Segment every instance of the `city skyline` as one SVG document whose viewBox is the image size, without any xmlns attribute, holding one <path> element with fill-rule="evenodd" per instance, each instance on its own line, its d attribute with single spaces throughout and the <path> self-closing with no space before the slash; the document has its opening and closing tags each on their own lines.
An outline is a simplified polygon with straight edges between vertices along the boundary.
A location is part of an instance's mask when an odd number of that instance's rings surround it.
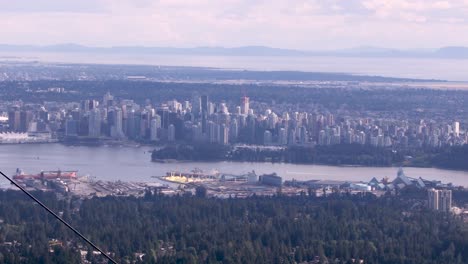
<svg viewBox="0 0 468 264">
<path fill-rule="evenodd" d="M 299 111 L 286 111 L 282 105 L 273 106 L 254 101 L 251 107 L 249 97 L 243 95 L 238 102 L 212 101 L 208 95 L 194 95 L 190 101 L 179 101 L 175 99 L 165 102 L 142 105 L 125 98 L 116 98 L 108 92 L 99 100 L 89 99 L 69 104 L 57 104 L 54 108 L 60 109 L 50 113 L 44 106 L 34 109 L 27 105 L 21 107 L 14 105 L 9 107 L 7 122 L 0 123 L 0 132 L 31 132 L 35 141 L 42 136 L 47 142 L 52 139 L 67 140 L 79 137 L 142 140 L 148 142 L 161 142 L 212 143 L 227 145 L 238 143 L 271 146 L 324 146 L 346 144 L 369 145 L 375 147 L 411 148 L 438 147 L 468 144 L 468 135 L 459 121 L 450 119 L 439 122 L 432 120 L 397 120 L 393 118 L 373 117 L 365 112 L 352 114 L 329 109 L 296 109 Z M 28 141 L 27 137 L 22 134 L 17 135 L 0 133 L 0 141 Z M 66 92 L 62 87 L 60 93 Z"/>
<path fill-rule="evenodd" d="M 468 263 L 468 155 L 468 17 L 468 0 L 80 0 L 0 0 L 0 175 L 0 263 L 298 263 L 307 264 L 342 263 Z"/>
</svg>

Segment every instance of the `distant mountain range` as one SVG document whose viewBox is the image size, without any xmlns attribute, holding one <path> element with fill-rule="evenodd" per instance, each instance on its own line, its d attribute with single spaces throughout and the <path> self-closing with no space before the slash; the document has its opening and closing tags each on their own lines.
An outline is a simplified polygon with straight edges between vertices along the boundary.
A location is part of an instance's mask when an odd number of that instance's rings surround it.
<svg viewBox="0 0 468 264">
<path fill-rule="evenodd" d="M 326 56 L 349 57 L 361 57 L 416 58 L 436 58 L 459 59 L 468 59 L 468 47 L 457 47 L 453 46 L 436 49 L 420 49 L 404 50 L 374 47 L 367 46 L 355 48 L 329 51 L 311 51 L 287 49 L 274 48 L 263 46 L 248 46 L 231 48 L 217 47 L 205 47 L 185 48 L 163 47 L 127 46 L 105 47 L 92 47 L 75 44 L 63 44 L 43 46 L 31 45 L 18 45 L 0 44 L 0 52 L 59 52 L 74 53 L 81 52 L 85 53 L 132 54 L 160 54 L 183 55 L 204 55 L 208 56 L 212 55 L 225 56 Z"/>
</svg>

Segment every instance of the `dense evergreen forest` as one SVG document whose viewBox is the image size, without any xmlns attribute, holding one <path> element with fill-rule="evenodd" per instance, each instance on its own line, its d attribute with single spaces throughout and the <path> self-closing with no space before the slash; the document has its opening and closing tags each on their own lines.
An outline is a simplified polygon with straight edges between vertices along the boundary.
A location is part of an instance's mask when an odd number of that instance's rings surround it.
<svg viewBox="0 0 468 264">
<path fill-rule="evenodd" d="M 300 146 L 291 146 L 284 148 L 273 149 L 252 147 L 236 147 L 213 144 L 195 144 L 193 145 L 182 144 L 178 145 L 170 145 L 154 150 L 151 157 L 155 161 L 167 159 L 203 161 L 213 161 L 226 160 L 248 162 L 277 162 L 307 164 L 348 165 L 373 166 L 395 166 L 436 167 L 448 169 L 463 170 L 468 170 L 468 145 L 440 148 L 404 149 L 395 150 L 390 148 L 374 147 L 369 145 L 353 144 L 345 144 L 325 146 L 306 147 Z M 409 156 L 413 157 L 409 160 L 404 158 Z"/>
<path fill-rule="evenodd" d="M 342 196 L 316 197 L 302 196 L 290 198 L 281 196 L 271 197 L 253 197 L 246 199 L 211 199 L 188 196 L 180 197 L 168 197 L 148 193 L 144 198 L 124 197 L 95 198 L 82 201 L 77 199 L 58 200 L 51 193 L 35 193 L 38 197 L 101 247 L 114 253 L 118 262 L 167 263 L 299 263 L 316 260 L 320 263 L 351 263 L 352 259 L 361 259 L 368 263 L 468 263 L 468 228 L 458 217 L 428 211 L 417 197 L 425 197 L 424 193 L 414 196 L 385 196 L 378 198 L 371 196 Z M 0 196 L 0 263 L 78 263 L 80 259 L 78 248 L 88 249 L 82 242 L 21 193 L 13 191 L 1 191 Z M 102 259 L 89 253 L 84 257 L 98 264 Z M 51 239 L 57 239 L 62 245 L 49 245 Z M 454 197 L 467 197 L 466 193 L 457 193 Z M 135 253 L 145 254 L 141 259 Z"/>
<path fill-rule="evenodd" d="M 464 145 L 462 146 L 457 146 L 449 148 L 445 148 L 436 155 L 435 155 L 433 159 L 433 163 L 437 166 L 444 168 L 460 170 L 468 170 L 468 145 Z"/>
<path fill-rule="evenodd" d="M 404 160 L 404 153 L 394 153 L 389 149 L 357 144 L 346 144 L 326 146 L 307 147 L 297 146 L 292 146 L 285 148 L 274 149 L 250 147 L 233 147 L 214 144 L 198 144 L 190 145 L 182 144 L 180 145 L 170 145 L 153 151 L 152 156 L 153 160 L 173 159 L 180 160 L 210 161 L 225 160 L 253 162 L 279 162 L 309 164 L 350 165 L 383 166 L 390 166 Z"/>
</svg>

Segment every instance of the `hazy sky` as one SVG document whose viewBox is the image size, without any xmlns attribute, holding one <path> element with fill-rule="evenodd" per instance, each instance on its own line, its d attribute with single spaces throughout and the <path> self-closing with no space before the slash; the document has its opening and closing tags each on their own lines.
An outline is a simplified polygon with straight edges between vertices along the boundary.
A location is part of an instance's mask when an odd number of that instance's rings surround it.
<svg viewBox="0 0 468 264">
<path fill-rule="evenodd" d="M 432 48 L 451 45 L 468 46 L 468 0 L 452 0 L 448 1 L 428 0 L 290 0 L 201 0 L 197 1 L 187 0 L 44 0 L 0 0 L 0 43 L 17 44 L 39 44 L 76 43 L 95 46 L 132 45 L 190 47 L 197 46 L 222 46 L 229 47 L 249 45 L 263 45 L 275 47 L 313 50 L 354 47 L 366 45 L 400 48 Z"/>
</svg>

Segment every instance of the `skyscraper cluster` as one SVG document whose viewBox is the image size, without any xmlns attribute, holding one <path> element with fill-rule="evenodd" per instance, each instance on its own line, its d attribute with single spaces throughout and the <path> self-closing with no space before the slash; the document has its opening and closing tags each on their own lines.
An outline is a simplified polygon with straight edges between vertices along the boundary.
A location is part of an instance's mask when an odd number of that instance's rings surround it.
<svg viewBox="0 0 468 264">
<path fill-rule="evenodd" d="M 157 105 L 153 104 L 148 100 L 142 105 L 123 98 L 117 99 L 108 92 L 100 100 L 90 99 L 76 103 L 48 106 L 53 110 L 49 113 L 45 105 L 37 108 L 22 106 L 12 106 L 8 113 L 8 124 L 2 127 L 4 131 L 21 132 L 49 131 L 57 137 L 70 138 L 78 137 L 138 140 L 157 142 L 184 142 L 224 144 L 239 143 L 273 146 L 298 145 L 306 146 L 313 145 L 358 144 L 380 147 L 439 147 L 449 145 L 462 145 L 468 142 L 468 135 L 457 120 L 441 124 L 430 120 L 421 120 L 415 121 L 348 116 L 342 116 L 332 113 L 332 108 L 313 112 L 285 111 L 278 107 L 252 103 L 249 97 L 243 95 L 237 103 L 215 102 L 211 101 L 208 95 L 194 95 L 191 100 L 181 102 L 173 100 Z"/>
<path fill-rule="evenodd" d="M 18 106 L 13 106 L 8 113 L 8 118 L 7 127 L 9 132 L 18 132 L 23 133 L 28 132 L 43 132 L 48 131 L 48 125 L 49 117 L 48 110 L 47 112 L 43 106 L 36 111 L 29 108 L 22 108 Z"/>
</svg>

